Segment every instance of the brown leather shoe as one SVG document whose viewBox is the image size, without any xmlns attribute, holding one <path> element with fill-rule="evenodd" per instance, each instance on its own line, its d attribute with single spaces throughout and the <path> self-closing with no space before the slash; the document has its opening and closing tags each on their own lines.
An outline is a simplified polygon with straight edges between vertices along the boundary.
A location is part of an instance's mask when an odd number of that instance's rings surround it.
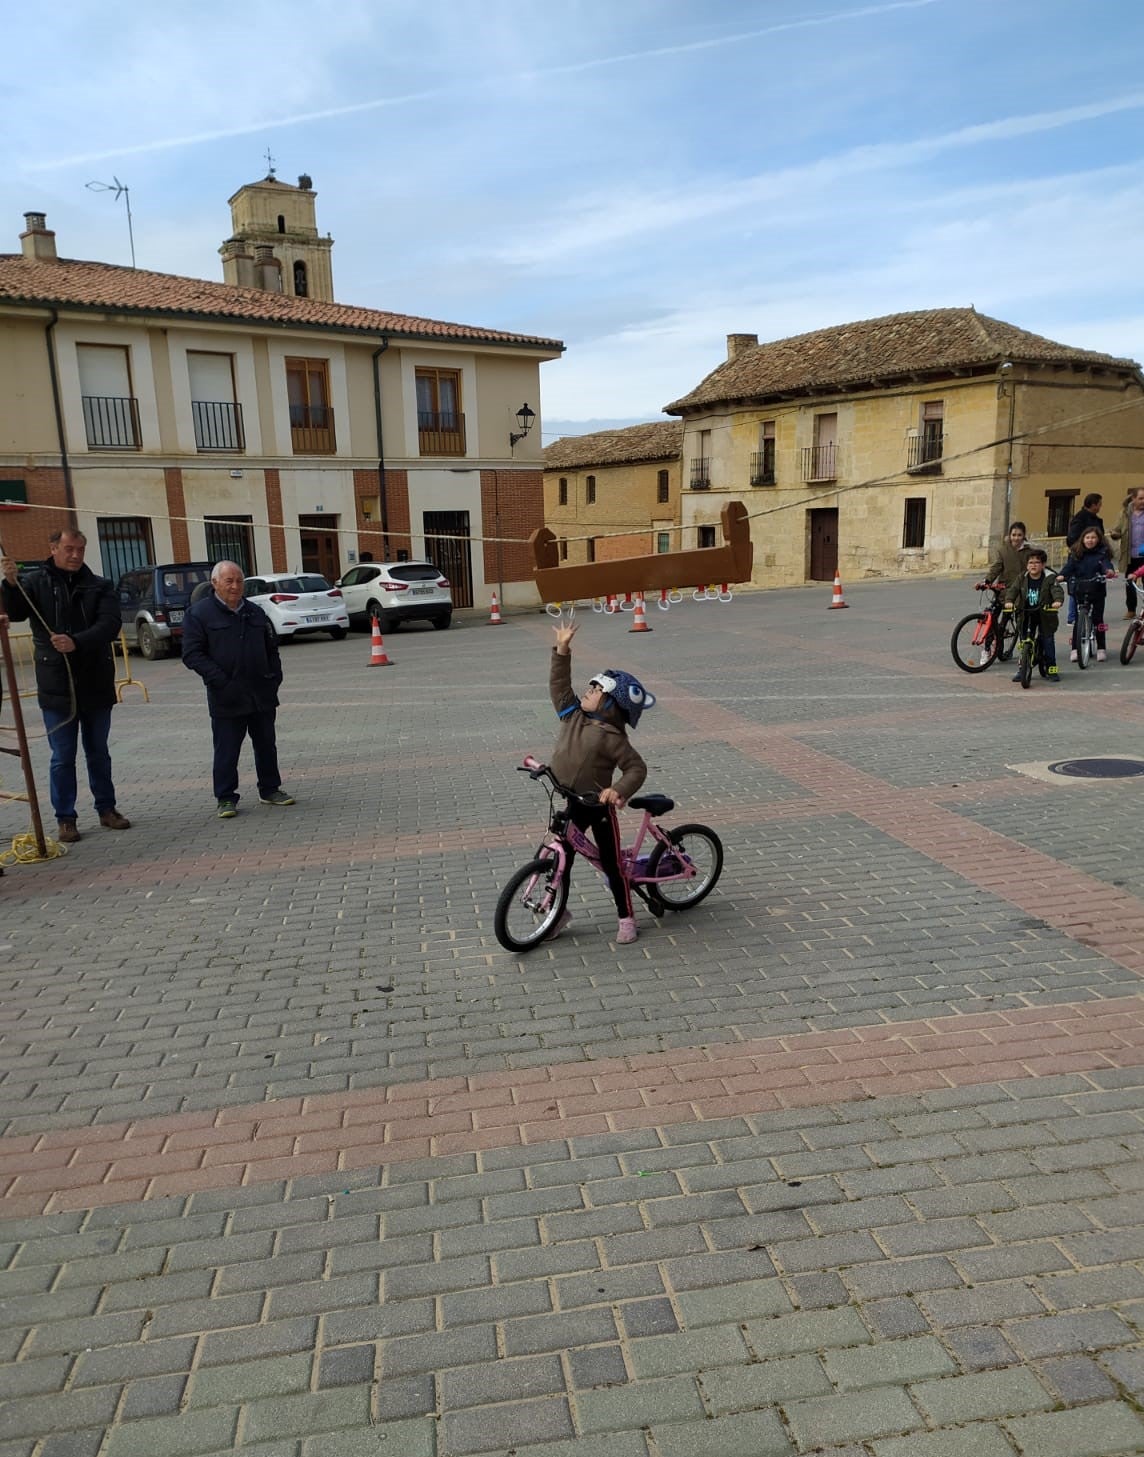
<svg viewBox="0 0 1144 1457">
<path fill-rule="evenodd" d="M 131 827 L 131 822 L 116 810 L 112 809 L 101 813 L 99 817 L 100 823 L 104 828 L 119 830 L 125 830 Z"/>
<path fill-rule="evenodd" d="M 58 821 L 58 838 L 61 843 L 69 844 L 78 842 L 81 838 L 75 819 L 66 819 Z"/>
</svg>

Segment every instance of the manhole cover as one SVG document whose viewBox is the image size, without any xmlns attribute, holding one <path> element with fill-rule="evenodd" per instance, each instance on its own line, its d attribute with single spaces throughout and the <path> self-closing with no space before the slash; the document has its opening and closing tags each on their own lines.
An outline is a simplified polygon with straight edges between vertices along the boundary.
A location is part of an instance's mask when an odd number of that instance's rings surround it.
<svg viewBox="0 0 1144 1457">
<path fill-rule="evenodd" d="M 1129 777 L 1144 775 L 1144 762 L 1134 760 L 1107 758 L 1087 758 L 1059 761 L 1048 765 L 1049 773 L 1076 778 L 1095 778 L 1099 779 Z"/>
</svg>

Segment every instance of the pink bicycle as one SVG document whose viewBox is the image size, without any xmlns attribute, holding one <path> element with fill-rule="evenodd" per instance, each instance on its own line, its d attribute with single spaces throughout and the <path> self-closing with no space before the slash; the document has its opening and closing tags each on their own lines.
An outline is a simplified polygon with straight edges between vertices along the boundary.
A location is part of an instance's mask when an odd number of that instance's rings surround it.
<svg viewBox="0 0 1144 1457">
<path fill-rule="evenodd" d="M 585 804 L 597 804 L 595 795 L 579 795 L 557 782 L 549 767 L 528 756 L 520 768 L 535 781 L 547 781 L 549 821 L 547 834 L 533 859 L 515 872 L 502 891 L 495 910 L 494 929 L 498 942 L 508 951 L 525 952 L 540 944 L 555 928 L 565 909 L 569 890 L 564 873 L 571 850 L 603 874 L 596 845 L 571 821 L 566 807 L 557 803 L 557 796 Z M 675 808 L 673 799 L 657 794 L 633 796 L 629 806 L 644 813 L 633 843 L 621 850 L 621 866 L 632 890 L 658 918 L 667 910 L 680 911 L 696 906 L 714 889 L 723 867 L 723 846 L 714 831 L 702 824 L 685 824 L 666 831 L 654 821 Z"/>
</svg>

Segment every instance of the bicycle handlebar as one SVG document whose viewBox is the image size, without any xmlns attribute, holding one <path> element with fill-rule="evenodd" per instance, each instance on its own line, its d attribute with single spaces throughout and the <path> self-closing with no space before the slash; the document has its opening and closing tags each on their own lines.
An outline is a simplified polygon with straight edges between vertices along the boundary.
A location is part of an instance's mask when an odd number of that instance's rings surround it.
<svg viewBox="0 0 1144 1457">
<path fill-rule="evenodd" d="M 517 767 L 517 772 L 527 772 L 533 780 L 547 778 L 556 791 L 566 798 L 590 806 L 598 806 L 600 802 L 596 793 L 582 794 L 572 790 L 558 781 L 548 766 L 539 762 L 531 755 L 527 755 L 521 765 Z"/>
</svg>

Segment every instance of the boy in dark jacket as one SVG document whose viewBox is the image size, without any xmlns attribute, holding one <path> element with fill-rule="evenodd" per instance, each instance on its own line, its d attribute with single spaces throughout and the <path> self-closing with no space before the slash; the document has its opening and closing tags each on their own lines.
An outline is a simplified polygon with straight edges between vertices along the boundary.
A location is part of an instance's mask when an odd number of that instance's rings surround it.
<svg viewBox="0 0 1144 1457">
<path fill-rule="evenodd" d="M 1054 635 L 1059 623 L 1059 609 L 1064 600 L 1064 588 L 1060 577 L 1047 569 L 1047 554 L 1043 549 L 1034 548 L 1029 551 L 1026 572 L 1006 590 L 1004 612 L 1013 612 L 1018 604 L 1028 613 L 1039 614 L 1039 630 L 1041 658 L 1047 669 L 1048 681 L 1054 684 L 1059 683 L 1059 670 L 1056 664 Z M 1013 676 L 1012 682 L 1021 682 L 1021 671 Z"/>
<path fill-rule="evenodd" d="M 591 679 L 582 697 L 572 690 L 570 643 L 578 628 L 574 625 L 555 629 L 556 642 L 550 665 L 550 695 L 562 726 L 549 763 L 556 780 L 578 794 L 597 794 L 599 806 L 587 806 L 569 800 L 569 817 L 582 831 L 591 831 L 600 852 L 600 862 L 613 895 L 618 915 L 617 944 L 630 944 L 639 937 L 628 885 L 620 866 L 622 842 L 616 813 L 642 785 L 647 774 L 646 764 L 627 738 L 626 728 L 635 728 L 644 709 L 655 705 L 655 698 L 633 676 L 611 668 Z M 566 911 L 553 934 L 565 929 L 572 918 Z M 573 857 L 570 853 L 566 866 L 566 878 L 570 877 Z M 614 787 L 612 781 L 617 770 L 621 775 Z"/>
<path fill-rule="evenodd" d="M 117 705 L 113 645 L 123 625 L 113 585 L 85 565 L 86 536 L 77 530 L 65 528 L 49 537 L 50 557 L 40 566 L 19 575 L 15 561 L 5 556 L 0 562 L 3 577 L 2 606 L 12 621 L 30 621 L 34 644 L 37 695 L 51 749 L 50 791 L 61 843 L 73 843 L 82 838 L 77 827 L 77 752 L 81 734 L 91 792 L 101 825 L 116 830 L 130 829 L 130 821 L 117 811 L 108 744 L 112 709 Z"/>
</svg>

